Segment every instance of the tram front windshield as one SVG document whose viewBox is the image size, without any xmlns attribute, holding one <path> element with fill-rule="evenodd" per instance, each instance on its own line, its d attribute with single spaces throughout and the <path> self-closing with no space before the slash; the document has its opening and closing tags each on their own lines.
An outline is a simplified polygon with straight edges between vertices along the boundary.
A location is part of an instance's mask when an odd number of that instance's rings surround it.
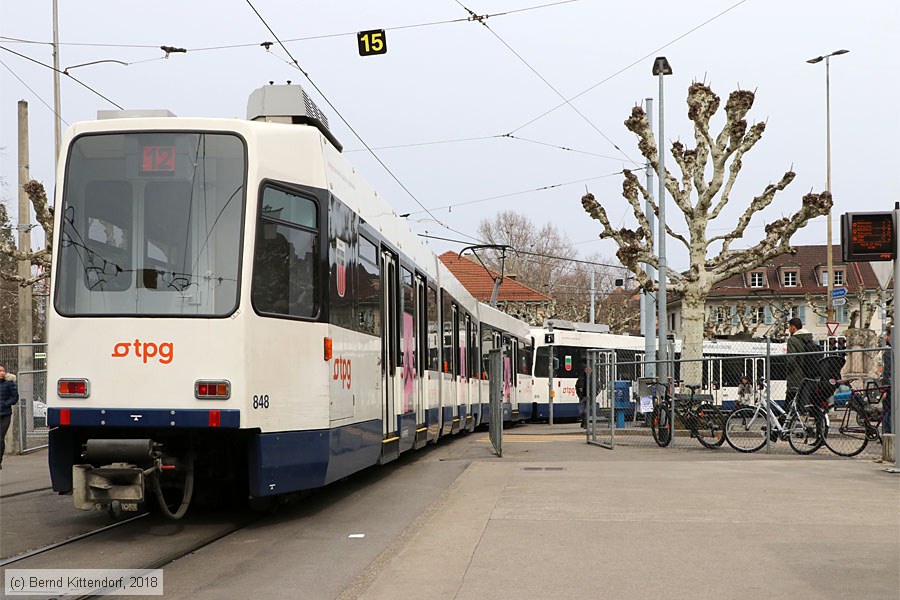
<svg viewBox="0 0 900 600">
<path fill-rule="evenodd" d="M 54 257 L 56 271 L 55 310 L 66 316 L 102 315 L 191 316 L 227 316 L 237 308 L 242 222 L 245 201 L 246 155 L 243 141 L 235 135 L 223 133 L 171 132 L 136 132 L 80 136 L 72 142 L 65 174 L 60 241 Z"/>
</svg>

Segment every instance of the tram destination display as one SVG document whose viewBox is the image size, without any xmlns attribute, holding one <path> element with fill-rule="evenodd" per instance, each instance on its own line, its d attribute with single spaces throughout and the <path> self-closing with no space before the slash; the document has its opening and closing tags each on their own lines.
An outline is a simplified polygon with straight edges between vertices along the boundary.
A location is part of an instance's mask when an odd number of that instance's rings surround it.
<svg viewBox="0 0 900 600">
<path fill-rule="evenodd" d="M 841 218 L 842 248 L 842 257 L 845 262 L 874 261 L 882 261 L 893 260 L 896 255 L 896 228 L 893 211 L 884 212 L 844 213 Z"/>
</svg>

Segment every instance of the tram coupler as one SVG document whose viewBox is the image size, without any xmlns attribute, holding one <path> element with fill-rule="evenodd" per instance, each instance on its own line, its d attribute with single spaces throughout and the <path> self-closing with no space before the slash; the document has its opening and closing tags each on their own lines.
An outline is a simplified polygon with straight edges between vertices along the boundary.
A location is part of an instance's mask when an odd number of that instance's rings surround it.
<svg viewBox="0 0 900 600">
<path fill-rule="evenodd" d="M 102 440 L 88 440 L 82 455 L 87 464 L 73 465 L 73 499 L 75 507 L 84 510 L 103 509 L 115 504 L 126 512 L 136 512 L 139 508 L 139 504 L 145 500 L 146 479 L 154 473 L 168 468 L 162 462 L 161 445 L 148 439 L 133 440 L 106 439 Z"/>
</svg>

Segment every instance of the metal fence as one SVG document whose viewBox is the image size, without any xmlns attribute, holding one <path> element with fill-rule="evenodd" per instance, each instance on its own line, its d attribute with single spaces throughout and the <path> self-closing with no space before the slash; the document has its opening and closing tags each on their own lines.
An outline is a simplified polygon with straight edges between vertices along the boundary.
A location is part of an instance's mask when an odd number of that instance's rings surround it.
<svg viewBox="0 0 900 600">
<path fill-rule="evenodd" d="M 22 452 L 46 446 L 48 437 L 46 394 L 46 375 L 47 347 L 45 343 L 31 344 L 0 344 L 0 363 L 6 367 L 7 373 L 15 375 L 19 398 L 18 404 L 13 407 L 13 420 L 7 438 L 7 453 Z"/>
<path fill-rule="evenodd" d="M 874 459 L 882 457 L 885 403 L 890 387 L 881 384 L 884 347 L 852 350 L 787 353 L 784 344 L 727 343 L 727 351 L 697 359 L 683 359 L 678 355 L 666 365 L 624 356 L 614 351 L 594 349 L 587 353 L 597 375 L 596 389 L 587 396 L 598 399 L 588 412 L 588 442 L 611 448 L 616 445 L 692 449 L 700 451 L 731 451 L 775 453 L 830 453 Z M 823 419 L 824 441 L 818 448 L 808 438 L 817 418 Z M 783 414 L 794 398 L 799 404 L 795 415 Z M 667 373 L 668 377 L 642 376 L 646 373 Z M 810 410 L 818 411 L 819 417 L 809 416 Z"/>
</svg>

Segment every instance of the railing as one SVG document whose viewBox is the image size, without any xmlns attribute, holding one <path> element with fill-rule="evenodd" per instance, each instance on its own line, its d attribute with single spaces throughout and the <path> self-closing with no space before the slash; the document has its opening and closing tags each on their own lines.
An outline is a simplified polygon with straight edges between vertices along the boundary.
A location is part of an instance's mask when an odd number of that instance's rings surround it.
<svg viewBox="0 0 900 600">
<path fill-rule="evenodd" d="M 5 366 L 7 373 L 15 376 L 19 399 L 18 404 L 13 407 L 13 415 L 6 452 L 11 454 L 26 452 L 46 446 L 48 437 L 46 395 L 46 380 L 47 348 L 46 343 L 33 343 L 31 344 L 0 344 L 0 363 Z"/>
<path fill-rule="evenodd" d="M 728 353 L 695 359 L 676 359 L 669 362 L 667 379 L 646 378 L 641 376 L 644 372 L 661 372 L 660 365 L 644 360 L 622 360 L 607 350 L 591 350 L 599 376 L 597 400 L 588 429 L 588 439 L 607 447 L 615 445 L 693 449 L 700 451 L 732 451 L 728 443 L 715 444 L 717 437 L 709 415 L 701 415 L 701 406 L 711 407 L 725 419 L 734 411 L 745 406 L 769 406 L 769 400 L 779 407 L 785 407 L 787 400 L 798 396 L 804 404 L 817 403 L 826 418 L 825 434 L 836 431 L 846 410 L 845 404 L 851 388 L 856 389 L 881 379 L 882 359 L 887 347 L 786 354 L 779 345 L 779 352 L 773 352 L 773 346 L 752 342 L 742 346 L 740 342 L 728 342 Z M 774 432 L 767 436 L 762 451 L 770 453 L 794 453 L 785 434 L 779 436 Z M 859 456 L 872 459 L 882 457 L 882 425 Z M 653 430 L 661 418 L 668 433 L 660 439 Z M 702 417 L 713 431 L 704 433 L 699 422 Z M 833 382 L 842 379 L 854 379 L 850 386 Z M 627 374 L 632 379 L 620 380 L 613 373 Z M 660 405 L 667 407 L 667 415 L 659 416 Z M 835 435 L 828 439 L 832 444 L 840 443 Z M 824 443 L 817 453 L 829 453 Z M 770 414 L 779 410 L 768 409 Z"/>
</svg>

